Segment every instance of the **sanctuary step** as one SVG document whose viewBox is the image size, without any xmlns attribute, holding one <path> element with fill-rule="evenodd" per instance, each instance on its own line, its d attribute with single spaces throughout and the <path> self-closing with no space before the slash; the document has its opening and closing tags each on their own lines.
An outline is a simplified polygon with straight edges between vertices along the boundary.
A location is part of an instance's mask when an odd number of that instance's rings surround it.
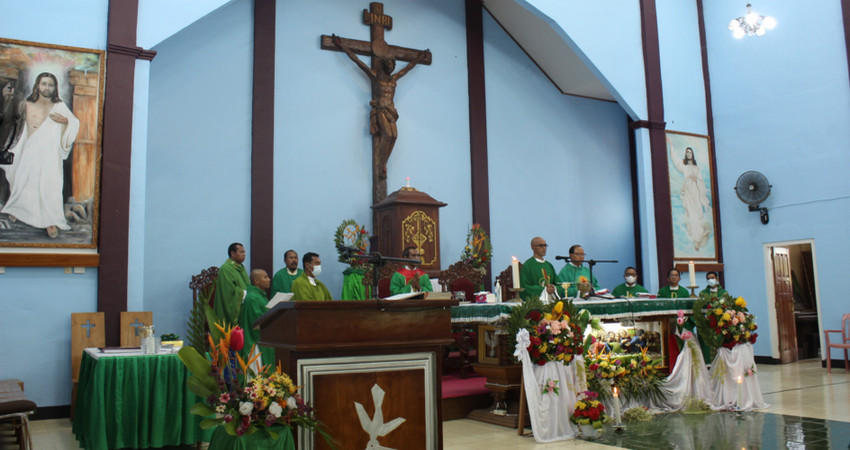
<svg viewBox="0 0 850 450">
<path fill-rule="evenodd" d="M 493 400 L 488 389 L 483 385 L 487 382 L 485 377 L 477 376 L 462 378 L 457 375 L 443 375 L 441 380 L 442 384 L 442 395 L 443 417 L 443 421 L 460 419 L 465 418 L 468 414 L 474 410 L 487 407 L 493 403 Z"/>
</svg>

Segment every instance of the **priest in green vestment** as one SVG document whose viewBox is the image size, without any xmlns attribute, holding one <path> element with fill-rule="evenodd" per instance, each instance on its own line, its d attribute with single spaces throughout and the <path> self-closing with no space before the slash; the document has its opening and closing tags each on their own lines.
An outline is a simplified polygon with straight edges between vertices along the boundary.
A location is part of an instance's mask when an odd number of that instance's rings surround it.
<svg viewBox="0 0 850 450">
<path fill-rule="evenodd" d="M 291 249 L 286 251 L 284 257 L 285 267 L 280 270 L 275 274 L 271 284 L 270 298 L 275 296 L 279 292 L 288 293 L 292 293 L 292 282 L 303 273 L 302 269 L 298 268 L 298 254 L 293 250 Z"/>
<path fill-rule="evenodd" d="M 680 278 L 680 272 L 676 269 L 670 269 L 668 272 L 668 281 L 670 284 L 661 288 L 658 292 L 657 297 L 660 298 L 689 298 L 690 294 L 686 288 L 678 285 Z"/>
<path fill-rule="evenodd" d="M 564 292 L 562 288 L 553 284 L 555 282 L 556 272 L 553 265 L 544 259 L 548 248 L 547 242 L 541 237 L 534 237 L 531 242 L 533 256 L 526 260 L 520 270 L 520 286 L 524 289 L 521 296 L 524 300 L 533 299 L 539 299 L 545 288 L 550 298 L 563 298 Z"/>
<path fill-rule="evenodd" d="M 700 295 L 705 294 L 709 295 L 711 297 L 721 297 L 729 293 L 719 284 L 718 278 L 717 280 L 718 275 L 716 271 L 711 271 L 706 274 L 707 287 L 700 292 Z"/>
<path fill-rule="evenodd" d="M 391 295 L 415 292 L 432 292 L 433 288 L 429 276 L 414 263 L 409 263 L 394 273 L 391 279 L 390 290 Z M 420 260 L 420 251 L 417 247 L 409 246 L 404 249 L 402 253 L 402 258 Z"/>
<path fill-rule="evenodd" d="M 576 297 L 578 294 L 578 285 L 583 279 L 588 283 L 591 279 L 591 275 L 588 267 L 583 266 L 585 256 L 585 252 L 580 245 L 572 245 L 569 251 L 570 260 L 561 270 L 558 274 L 557 281 L 561 283 L 571 283 L 566 294 L 570 297 Z M 600 289 L 597 279 L 593 276 L 592 283 L 593 292 Z"/>
<path fill-rule="evenodd" d="M 637 283 L 637 271 L 635 267 L 629 266 L 624 270 L 624 277 L 625 283 L 621 284 L 614 288 L 612 295 L 616 298 L 628 298 L 637 297 L 637 293 L 648 293 L 647 289 Z"/>
<path fill-rule="evenodd" d="M 328 301 L 332 300 L 332 296 L 326 286 L 316 278 L 321 274 L 322 269 L 321 264 L 321 260 L 318 254 L 311 252 L 307 252 L 302 259 L 303 273 L 292 282 L 293 301 Z"/>
<path fill-rule="evenodd" d="M 253 269 L 250 278 L 251 285 L 247 289 L 247 294 L 241 309 L 239 323 L 244 331 L 244 346 L 240 353 L 246 362 L 251 356 L 251 347 L 260 340 L 260 330 L 253 327 L 253 323 L 269 310 L 265 306 L 269 302 L 265 292 L 269 287 L 271 282 L 266 271 L 262 269 Z M 259 373 L 259 367 L 266 365 L 275 366 L 275 353 L 273 348 L 258 345 L 254 352 L 258 352 L 262 355 L 259 363 L 253 366 L 255 373 Z"/>
<path fill-rule="evenodd" d="M 228 251 L 229 258 L 219 269 L 214 297 L 214 310 L 218 318 L 227 325 L 235 326 L 239 320 L 239 315 L 242 303 L 245 297 L 247 288 L 250 284 L 248 274 L 243 264 L 246 256 L 244 246 L 240 243 L 234 243 L 229 246 Z"/>
</svg>

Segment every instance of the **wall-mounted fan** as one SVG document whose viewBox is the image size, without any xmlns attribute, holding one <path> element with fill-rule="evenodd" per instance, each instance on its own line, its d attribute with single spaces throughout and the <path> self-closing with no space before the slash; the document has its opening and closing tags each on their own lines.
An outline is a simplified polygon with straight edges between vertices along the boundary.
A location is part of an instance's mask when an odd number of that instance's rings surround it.
<svg viewBox="0 0 850 450">
<path fill-rule="evenodd" d="M 736 183 L 735 190 L 737 195 L 741 201 L 749 205 L 749 211 L 759 211 L 762 224 L 766 224 L 769 222 L 768 209 L 759 205 L 766 200 L 770 194 L 772 186 L 764 175 L 756 171 L 747 171 L 740 175 Z"/>
</svg>

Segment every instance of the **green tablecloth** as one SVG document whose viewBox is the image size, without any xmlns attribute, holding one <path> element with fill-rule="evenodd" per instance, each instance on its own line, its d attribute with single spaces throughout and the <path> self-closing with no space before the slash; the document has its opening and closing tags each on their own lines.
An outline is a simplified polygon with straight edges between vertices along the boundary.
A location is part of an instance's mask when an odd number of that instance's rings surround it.
<svg viewBox="0 0 850 450">
<path fill-rule="evenodd" d="M 217 427 L 213 433 L 208 450 L 294 450 L 295 448 L 291 430 L 288 426 L 277 425 L 271 428 L 278 434 L 278 439 L 272 440 L 264 431 L 258 431 L 249 435 L 238 437 L 227 434 L 223 427 Z"/>
<path fill-rule="evenodd" d="M 688 299 L 646 299 L 588 300 L 576 301 L 575 305 L 580 309 L 586 309 L 595 317 L 605 319 L 628 318 L 632 316 L 636 318 L 658 315 L 675 315 L 678 310 L 683 310 L 686 315 L 690 315 L 696 299 L 690 298 Z M 469 304 L 452 307 L 452 323 L 493 323 L 510 316 L 510 311 L 519 303 L 498 303 L 494 304 Z"/>
<path fill-rule="evenodd" d="M 87 450 L 130 448 L 144 448 L 192 444 L 201 441 L 208 441 L 212 431 L 202 431 L 199 427 L 200 418 L 188 412 L 199 399 L 185 387 L 189 374 L 176 354 L 141 356 L 105 356 L 98 358 L 93 357 L 89 349 L 83 353 L 76 396 L 76 405 L 72 430 L 81 447 Z"/>
</svg>

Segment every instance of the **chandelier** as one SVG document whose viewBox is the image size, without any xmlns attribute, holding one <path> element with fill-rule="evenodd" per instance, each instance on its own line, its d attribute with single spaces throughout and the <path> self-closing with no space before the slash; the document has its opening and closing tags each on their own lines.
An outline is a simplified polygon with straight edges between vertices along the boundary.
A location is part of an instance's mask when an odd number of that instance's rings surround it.
<svg viewBox="0 0 850 450">
<path fill-rule="evenodd" d="M 751 4 L 746 4 L 747 14 L 741 17 L 731 20 L 728 27 L 733 33 L 733 37 L 740 39 L 745 36 L 763 36 L 767 30 L 772 29 L 776 26 L 776 21 L 773 17 L 761 15 L 753 12 Z"/>
</svg>

